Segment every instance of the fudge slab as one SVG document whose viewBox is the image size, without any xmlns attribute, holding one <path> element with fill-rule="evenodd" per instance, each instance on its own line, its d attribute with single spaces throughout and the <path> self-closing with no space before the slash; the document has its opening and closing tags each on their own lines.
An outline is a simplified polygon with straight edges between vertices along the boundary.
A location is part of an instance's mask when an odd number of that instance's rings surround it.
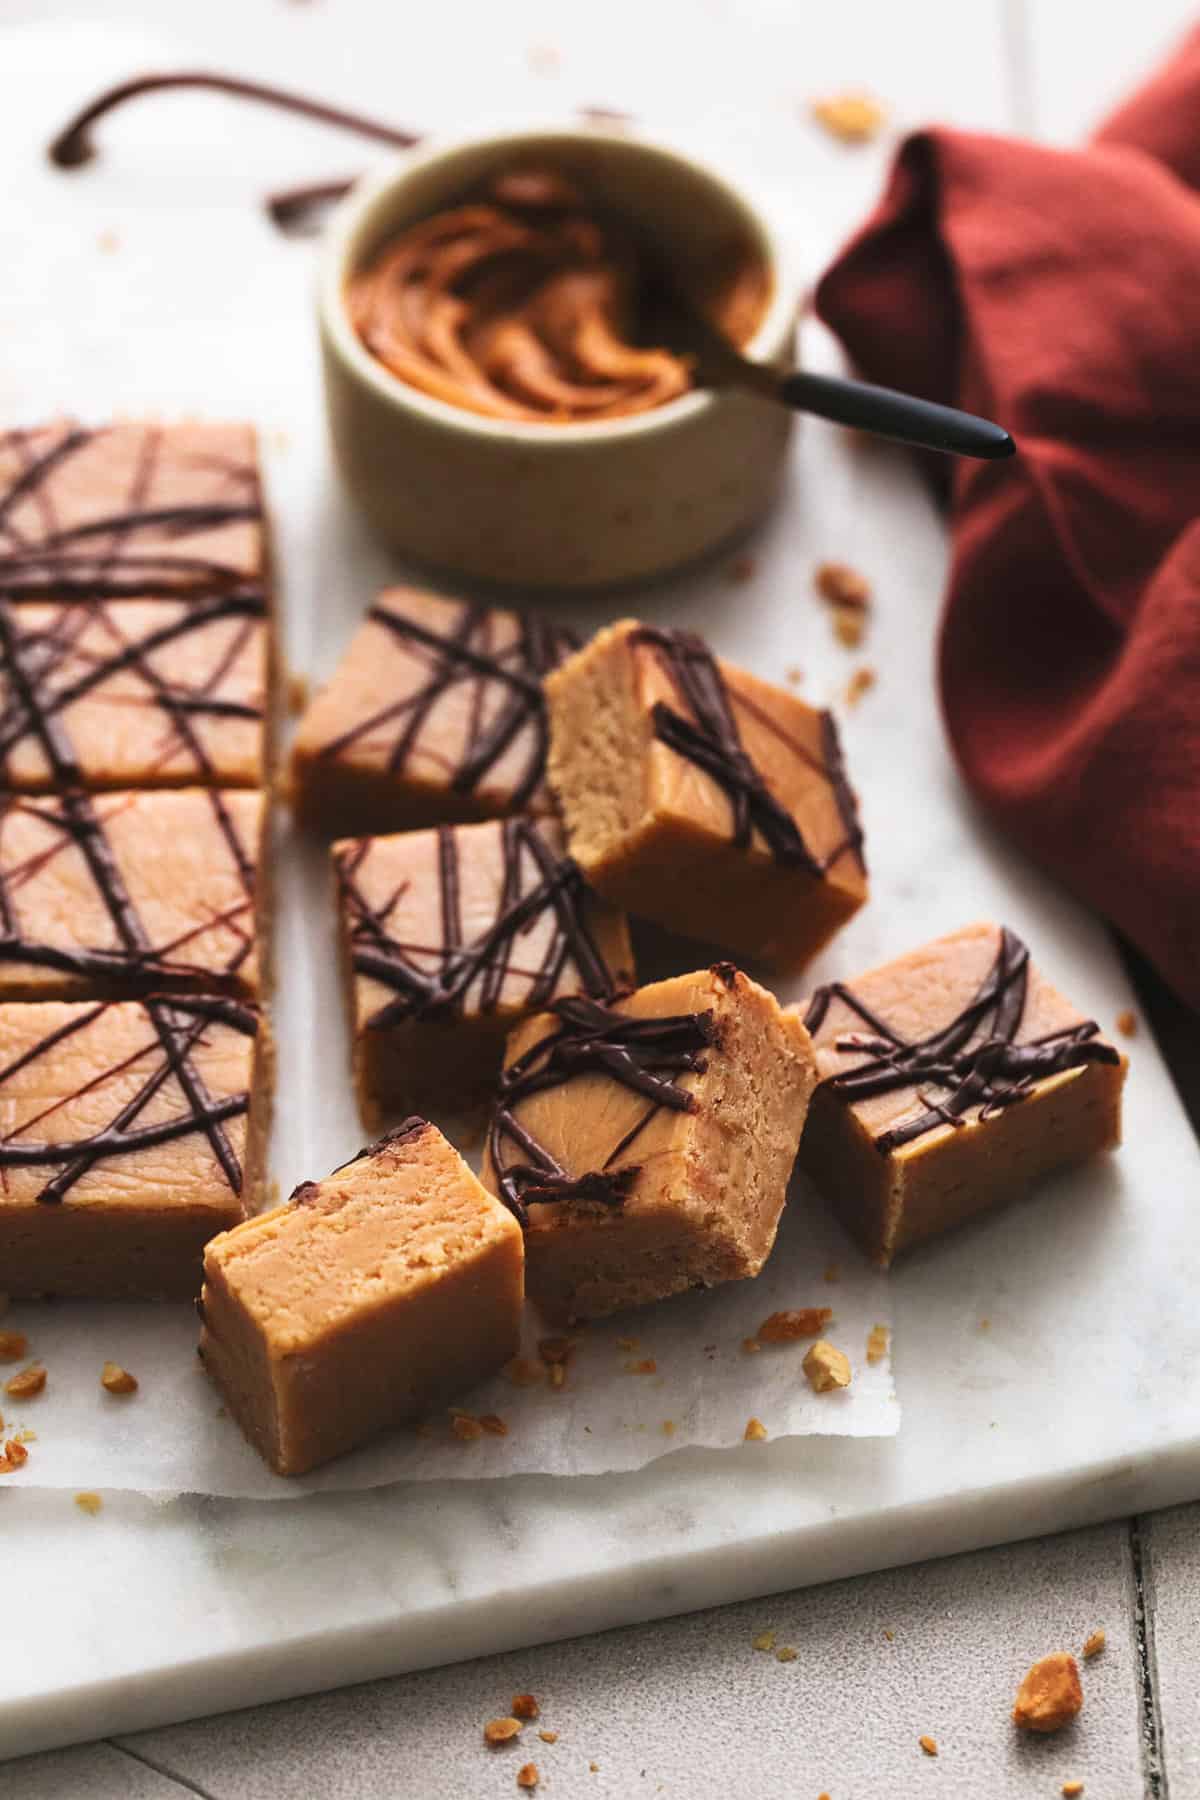
<svg viewBox="0 0 1200 1800">
<path fill-rule="evenodd" d="M 821 1079 L 811 1102 L 800 1160 L 870 1256 L 886 1267 L 898 1253 L 1020 1192 L 1036 1176 L 1119 1144 L 1126 1060 L 1085 1016 L 1041 975 L 1015 932 L 983 921 L 949 934 L 852 981 L 823 987 L 797 1009 L 811 1031 Z"/>
<path fill-rule="evenodd" d="M 171 791 L 92 794 L 79 790 L 47 796 L 0 795 L 0 1001 L 94 997 L 117 998 L 158 990 L 195 990 L 257 997 L 264 973 L 267 920 L 264 842 L 268 819 L 267 795 L 251 790 L 184 789 Z"/>
<path fill-rule="evenodd" d="M 201 785 L 256 786 L 269 774 L 272 659 L 270 635 L 260 599 L 252 595 L 216 595 L 202 599 L 11 605 L 0 600 L 0 785 L 23 792 L 45 792 L 72 786 L 93 789 Z"/>
<path fill-rule="evenodd" d="M 101 1298 L 192 1297 L 199 1291 L 203 1244 L 261 1204 L 271 1093 L 271 1042 L 265 1018 L 241 1002 L 222 997 L 181 996 L 112 1003 L 0 1004 L 0 1283 L 10 1296 L 83 1296 Z"/>
<path fill-rule="evenodd" d="M 353 1033 L 355 1081 L 363 1117 L 373 1130 L 386 1110 L 425 1113 L 467 1108 L 495 1087 L 507 1033 L 518 1019 L 569 993 L 606 997 L 634 986 L 632 953 L 626 917 L 594 896 L 565 852 L 561 826 L 551 818 L 521 817 L 410 833 L 347 840 L 334 845 L 343 956 Z"/>
<path fill-rule="evenodd" d="M 379 594 L 329 683 L 317 694 L 299 724 L 293 750 L 291 783 L 294 804 L 304 820 L 333 837 L 484 819 L 524 811 L 547 812 L 551 805 L 544 782 L 546 735 L 543 677 L 577 646 L 570 632 L 535 617 L 401 587 Z"/>
<path fill-rule="evenodd" d="M 486 1192 L 437 1128 L 415 1117 L 321 1182 L 303 1183 L 285 1204 L 217 1237 L 206 1249 L 200 1354 L 249 1440 L 278 1474 L 299 1475 L 401 1423 L 421 1418 L 498 1370 L 518 1348 L 523 1297 L 522 1233 L 511 1215 Z"/>
<path fill-rule="evenodd" d="M 0 593 L 12 598 L 134 596 L 156 593 L 206 592 L 264 582 L 268 569 L 256 435 L 249 424 L 125 422 L 94 429 L 66 420 L 41 427 L 0 433 Z"/>
<path fill-rule="evenodd" d="M 785 968 L 807 961 L 865 900 L 867 885 L 855 796 L 846 778 L 835 721 L 791 694 L 716 659 L 696 634 L 624 621 L 605 630 L 546 680 L 550 727 L 549 776 L 567 824 L 569 848 L 589 879 L 606 898 L 678 930 Z"/>
<path fill-rule="evenodd" d="M 567 1321 L 597 1317 L 686 1291 L 758 1274 L 772 1249 L 816 1071 L 807 1031 L 771 994 L 727 963 L 647 986 L 610 1005 L 571 998 L 518 1027 L 511 1038 L 487 1145 L 483 1178 L 525 1224 L 527 1291 L 552 1319 Z"/>
</svg>

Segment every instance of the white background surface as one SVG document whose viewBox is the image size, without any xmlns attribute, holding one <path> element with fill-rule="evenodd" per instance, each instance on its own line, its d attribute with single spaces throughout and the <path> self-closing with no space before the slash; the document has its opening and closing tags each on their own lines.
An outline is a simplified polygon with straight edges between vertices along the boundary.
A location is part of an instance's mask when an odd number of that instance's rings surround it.
<svg viewBox="0 0 1200 1800">
<path fill-rule="evenodd" d="M 1194 1327 L 1186 1301 L 1196 1263 L 1186 1210 L 1197 1155 L 1147 1040 L 1135 1044 L 1127 1155 L 912 1261 L 896 1282 L 906 1429 L 895 1445 L 768 1446 L 759 1454 L 675 1456 L 647 1475 L 563 1484 L 532 1479 L 485 1491 L 387 1492 L 295 1509 L 114 1500 L 99 1522 L 69 1516 L 52 1532 L 35 1498 L 9 1497 L 4 1541 L 39 1601 L 20 1647 L 0 1649 L 0 1749 L 198 1710 L 782 1585 L 1153 1503 L 1192 1491 L 1195 1477 Z M 42 10 L 37 35 L 11 34 L 4 55 L 24 104 L 3 120 L 7 166 L 31 184 L 3 222 L 26 359 L 3 370 L 5 411 L 15 418 L 79 402 L 78 366 L 106 370 L 108 405 L 233 407 L 284 421 L 293 439 L 274 483 L 288 533 L 289 604 L 347 601 L 340 568 L 368 581 L 367 563 L 316 462 L 303 249 L 270 281 L 242 276 L 263 229 L 248 209 L 243 245 L 221 215 L 220 247 L 203 239 L 211 182 L 248 197 L 263 183 L 340 167 L 321 141 L 303 169 L 288 160 L 289 131 L 205 101 L 153 102 L 107 133 L 114 157 L 76 182 L 37 175 L 29 146 L 85 88 L 158 56 L 135 34 L 48 36 Z M 654 600 L 662 617 L 677 607 L 762 673 L 799 660 L 819 698 L 841 686 L 846 667 L 808 593 L 808 568 L 825 554 L 856 562 L 876 578 L 881 602 L 868 654 L 883 678 L 851 723 L 849 754 L 865 798 L 878 898 L 837 947 L 839 972 L 993 907 L 1029 935 L 1070 991 L 1108 1021 L 1129 999 L 1102 939 L 983 838 L 958 800 L 929 701 L 929 637 L 943 563 L 940 536 L 904 463 L 887 452 L 852 458 L 829 432 L 807 431 L 788 512 L 768 531 L 755 584 L 733 591 L 717 576 Z M 999 127 L 1035 92 L 1031 72 L 960 8 L 859 9 L 809 35 L 794 8 L 751 8 L 755 57 L 730 48 L 729 7 L 658 8 L 663 50 L 687 46 L 689 75 L 648 89 L 626 65 L 633 16 L 612 8 L 552 86 L 556 105 L 600 99 L 662 120 L 684 90 L 710 154 L 769 161 L 813 269 L 874 191 L 880 166 L 874 151 L 851 162 L 803 125 L 798 102 L 830 79 L 859 79 L 925 110 Z M 394 114 L 398 67 L 338 65 L 334 7 L 302 9 L 243 7 L 239 35 L 210 7 L 204 56 L 320 84 Z M 515 113 L 552 108 L 522 59 L 531 40 L 567 46 L 579 21 L 519 8 L 479 17 L 483 48 L 452 108 L 444 80 L 455 46 L 425 39 L 402 58 L 404 89 L 449 123 L 501 91 Z M 187 200 L 193 250 L 163 270 L 152 236 Z M 24 253 L 30 216 L 56 227 L 55 293 Z M 111 224 L 123 246 L 105 259 L 93 235 Z M 37 73 L 39 43 L 57 67 L 53 83 Z M 166 159 L 169 134 L 196 135 Z M 169 303 L 151 299 L 166 273 Z M 151 366 L 179 385 L 150 384 Z M 1114 57 L 1114 89 L 1130 75 Z"/>
</svg>

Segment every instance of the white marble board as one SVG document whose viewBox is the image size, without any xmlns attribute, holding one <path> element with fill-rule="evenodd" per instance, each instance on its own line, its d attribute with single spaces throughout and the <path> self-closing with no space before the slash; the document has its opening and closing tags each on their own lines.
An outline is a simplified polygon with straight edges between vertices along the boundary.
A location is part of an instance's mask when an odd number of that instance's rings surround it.
<svg viewBox="0 0 1200 1800">
<path fill-rule="evenodd" d="M 0 1497 L 0 1554 L 10 1626 L 0 1636 L 0 1756 L 813 1581 L 1181 1500 L 1200 1490 L 1195 1201 L 1200 1155 L 1150 1036 L 1133 1042 L 1125 1151 L 908 1260 L 893 1280 L 902 1432 L 895 1441 L 797 1440 L 724 1453 L 682 1452 L 634 1475 L 400 1487 L 282 1504 L 111 1494 L 97 1520 L 46 1490 Z M 37 149 L 78 98 L 137 67 L 222 64 L 327 92 L 385 115 L 452 127 L 486 116 L 555 117 L 584 102 L 623 105 L 738 171 L 789 218 L 798 251 L 814 273 L 875 190 L 883 151 L 849 161 L 804 125 L 800 101 L 829 82 L 850 78 L 986 126 L 1008 122 L 1003 80 L 958 9 L 936 0 L 880 12 L 871 34 L 829 15 L 814 42 L 793 7 L 667 0 L 652 13 L 628 0 L 573 15 L 535 0 L 467 11 L 473 55 L 461 55 L 463 9 L 406 37 L 402 14 L 347 0 L 303 8 L 213 0 L 203 9 L 115 0 L 102 23 L 82 8 L 12 2 L 0 30 L 7 97 L 0 125 L 8 204 L 0 214 L 0 416 L 18 423 L 70 408 L 92 418 L 151 410 L 249 414 L 262 424 L 281 539 L 291 661 L 322 671 L 387 566 L 346 510 L 326 469 L 311 318 L 311 248 L 275 239 L 254 206 L 263 187 L 355 167 L 359 146 L 203 97 L 149 102 L 105 129 L 105 161 L 73 180 L 46 172 Z M 1002 915 L 1027 937 L 1066 989 L 1108 1024 L 1133 998 L 1106 935 L 995 839 L 964 798 L 942 746 L 932 685 L 932 644 L 945 555 L 941 529 L 906 461 L 806 428 L 783 506 L 753 547 L 755 579 L 734 587 L 718 569 L 637 599 L 640 611 L 701 626 L 724 652 L 769 676 L 799 663 L 810 695 L 835 701 L 857 659 L 876 667 L 880 684 L 844 722 L 849 758 L 862 793 L 876 891 L 817 971 L 845 973 L 972 916 Z M 282 1082 L 290 1096 L 274 1168 L 286 1188 L 354 1137 L 331 971 L 312 990 L 286 985 Z M 839 649 L 809 591 L 812 565 L 826 556 L 852 561 L 875 579 L 880 605 L 863 659 Z M 294 908 L 285 913 L 283 957 L 309 963 Z M 935 36 L 954 94 L 912 50 Z M 286 849 L 287 882 L 307 879 L 304 853 Z M 583 625 L 613 615 L 608 603 L 570 609 Z M 684 54 L 687 83 L 659 79 Z M 810 330 L 810 358 L 832 354 Z"/>
</svg>

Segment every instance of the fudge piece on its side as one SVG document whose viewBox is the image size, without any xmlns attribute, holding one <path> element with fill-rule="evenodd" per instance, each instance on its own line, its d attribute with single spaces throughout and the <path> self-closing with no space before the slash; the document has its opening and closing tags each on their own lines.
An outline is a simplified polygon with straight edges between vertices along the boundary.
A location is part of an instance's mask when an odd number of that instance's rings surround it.
<svg viewBox="0 0 1200 1800">
<path fill-rule="evenodd" d="M 303 820 L 334 838 L 481 819 L 525 811 L 541 813 L 552 810 L 544 779 L 546 732 L 543 677 L 576 648 L 570 632 L 536 617 L 405 588 L 382 591 L 352 639 L 331 680 L 317 693 L 301 720 L 293 748 L 291 774 L 292 801 Z"/>
<path fill-rule="evenodd" d="M 269 572 L 255 430 L 250 424 L 126 422 L 94 429 L 67 420 L 50 425 L 0 433 L 0 594 L 14 599 L 119 597 L 226 590 L 263 584 Z"/>
<path fill-rule="evenodd" d="M 423 1417 L 499 1369 L 518 1348 L 523 1297 L 521 1232 L 509 1213 L 488 1194 L 436 1127 L 414 1117 L 321 1182 L 304 1182 L 286 1203 L 216 1238 L 206 1249 L 200 1354 L 248 1439 L 278 1474 L 299 1475 L 396 1425 Z"/>
<path fill-rule="evenodd" d="M 265 982 L 269 925 L 266 793 L 249 790 L 183 789 L 91 795 L 79 789 L 48 796 L 0 795 L 0 1001 L 132 996 L 160 990 L 224 992 L 255 999 Z"/>
<path fill-rule="evenodd" d="M 70 787 L 93 789 L 263 785 L 270 771 L 273 662 L 270 634 L 259 595 L 229 594 L 192 599 L 13 605 L 0 601 L 0 785 L 16 792 L 48 792 Z"/>
<path fill-rule="evenodd" d="M 0 1272 L 9 1295 L 114 1298 L 194 1297 L 200 1287 L 202 1249 L 209 1239 L 261 1204 L 270 1109 L 272 1065 L 270 1033 L 263 1015 L 231 998 L 197 995 L 118 1002 L 0 1004 Z"/>
<path fill-rule="evenodd" d="M 334 845 L 343 956 L 354 1042 L 354 1071 L 360 1107 L 369 1129 L 376 1129 L 385 1110 L 433 1112 L 468 1108 L 494 1089 L 507 1033 L 516 1020 L 568 993 L 604 998 L 633 987 L 633 960 L 626 917 L 590 893 L 577 866 L 566 857 L 558 821 L 520 817 L 412 833 L 347 840 Z"/>
<path fill-rule="evenodd" d="M 772 1249 L 816 1072 L 808 1033 L 769 993 L 727 963 L 647 986 L 612 1004 L 568 998 L 518 1027 L 511 1038 L 486 1152 L 483 1181 L 509 1205 L 525 1228 L 528 1293 L 550 1316 L 559 1320 L 586 1319 L 758 1273 Z"/>
<path fill-rule="evenodd" d="M 1040 1174 L 1118 1145 L 1126 1058 L 1038 972 L 1017 934 L 994 924 L 976 922 L 855 979 L 822 987 L 796 1009 L 812 1034 L 821 1079 L 811 1103 L 799 1159 L 872 1259 L 885 1266 L 900 1252 L 1016 1194 Z"/>
<path fill-rule="evenodd" d="M 671 927 L 783 968 L 810 959 L 863 902 L 868 891 L 855 795 L 847 779 L 833 716 L 715 658 L 696 634 L 624 621 L 602 632 L 546 680 L 550 725 L 549 778 L 564 813 L 570 851 L 599 892 L 619 904 Z"/>
</svg>

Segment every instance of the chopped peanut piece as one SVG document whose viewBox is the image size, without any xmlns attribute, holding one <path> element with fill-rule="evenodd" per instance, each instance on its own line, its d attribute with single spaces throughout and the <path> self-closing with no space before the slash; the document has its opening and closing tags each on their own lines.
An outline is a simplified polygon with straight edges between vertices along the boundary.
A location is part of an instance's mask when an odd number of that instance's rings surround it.
<svg viewBox="0 0 1200 1800">
<path fill-rule="evenodd" d="M 633 1362 L 627 1362 L 624 1366 L 625 1372 L 640 1375 L 654 1374 L 657 1370 L 656 1359 L 648 1358 Z"/>
<path fill-rule="evenodd" d="M 1079 1713 L 1083 1704 L 1083 1695 L 1077 1665 L 1072 1655 L 1059 1651 L 1044 1657 L 1030 1668 L 1020 1685 L 1012 1715 L 1014 1723 L 1020 1728 L 1040 1733 L 1049 1733 L 1059 1730 Z"/>
<path fill-rule="evenodd" d="M 521 1722 L 513 1717 L 498 1717 L 491 1720 L 485 1725 L 483 1733 L 485 1742 L 493 1747 L 507 1742 L 519 1735 L 522 1729 Z"/>
<path fill-rule="evenodd" d="M 589 1772 L 599 1772 L 600 1766 L 596 1761 L 589 1761 Z"/>
<path fill-rule="evenodd" d="M 480 1415 L 478 1422 L 482 1430 L 487 1434 L 502 1437 L 508 1435 L 509 1427 L 505 1420 L 498 1415 L 492 1414 Z"/>
<path fill-rule="evenodd" d="M 1084 1644 L 1082 1653 L 1085 1659 L 1089 1660 L 1102 1653 L 1106 1646 L 1106 1632 L 1102 1629 L 1097 1629 L 1091 1633 Z"/>
<path fill-rule="evenodd" d="M 761 1344 L 755 1337 L 749 1337 L 742 1340 L 742 1349 L 744 1353 L 751 1354 L 758 1353 L 761 1349 Z"/>
<path fill-rule="evenodd" d="M 802 1366 L 813 1390 L 819 1393 L 849 1387 L 851 1380 L 851 1366 L 847 1357 L 827 1340 L 819 1339 L 806 1354 Z"/>
<path fill-rule="evenodd" d="M 920 1748 L 927 1756 L 934 1757 L 938 1756 L 938 1748 L 936 1740 L 930 1734 L 924 1734 L 918 1740 Z"/>
<path fill-rule="evenodd" d="M 868 610 L 872 592 L 869 582 L 858 571 L 845 564 L 829 562 L 818 565 L 813 581 L 820 596 L 832 605 L 860 611 Z"/>
<path fill-rule="evenodd" d="M 798 1653 L 793 1647 L 784 1645 L 774 1651 L 776 1660 L 782 1663 L 788 1663 L 797 1660 Z"/>
<path fill-rule="evenodd" d="M 47 1372 L 44 1364 L 32 1363 L 5 1382 L 5 1391 L 11 1398 L 23 1400 L 31 1398 L 42 1393 L 47 1384 Z"/>
<path fill-rule="evenodd" d="M 757 1338 L 765 1343 L 783 1343 L 805 1338 L 818 1337 L 823 1329 L 833 1318 L 832 1309 L 825 1307 L 808 1307 L 774 1312 L 758 1326 Z"/>
<path fill-rule="evenodd" d="M 760 1419 L 752 1416 L 747 1422 L 744 1433 L 744 1441 L 765 1441 L 768 1436 L 767 1429 Z"/>
<path fill-rule="evenodd" d="M 616 1340 L 618 1349 L 624 1352 L 631 1352 L 635 1350 L 639 1347 L 639 1339 L 632 1337 L 620 1337 Z"/>
<path fill-rule="evenodd" d="M 3 1454 L 0 1458 L 0 1474 L 10 1473 L 24 1465 L 28 1459 L 28 1452 L 22 1443 L 16 1440 L 10 1440 L 5 1443 Z"/>
<path fill-rule="evenodd" d="M 115 1362 L 105 1361 L 100 1378 L 102 1387 L 110 1394 L 122 1396 L 129 1395 L 138 1390 L 138 1381 L 134 1376 Z"/>
<path fill-rule="evenodd" d="M 862 642 L 866 630 L 864 614 L 860 611 L 843 606 L 833 608 L 832 619 L 834 634 L 838 641 L 846 648 L 857 648 Z"/>
<path fill-rule="evenodd" d="M 1116 1028 L 1123 1035 L 1131 1037 L 1136 1035 L 1138 1028 L 1138 1021 L 1134 1011 L 1127 1009 L 1119 1014 L 1116 1020 Z"/>
<path fill-rule="evenodd" d="M 676 1422 L 672 1419 L 665 1419 L 662 1423 L 662 1430 L 663 1434 L 669 1437 L 674 1435 L 676 1430 Z"/>
<path fill-rule="evenodd" d="M 0 1361 L 16 1361 L 26 1354 L 28 1347 L 28 1341 L 25 1334 L 17 1331 L 0 1331 Z"/>
<path fill-rule="evenodd" d="M 813 117 L 830 135 L 847 144 L 862 144 L 876 137 L 886 121 L 886 112 L 880 102 L 865 92 L 858 90 L 848 90 L 810 103 Z"/>
<path fill-rule="evenodd" d="M 859 701 L 876 683 L 876 672 L 870 667 L 864 665 L 854 671 L 848 683 L 843 696 L 845 705 L 849 708 L 855 707 Z"/>
<path fill-rule="evenodd" d="M 471 1415 L 463 1413 L 454 1413 L 451 1418 L 451 1429 L 455 1437 L 464 1442 L 477 1441 L 484 1433 L 484 1428 L 478 1419 Z"/>
<path fill-rule="evenodd" d="M 886 1641 L 893 1642 L 895 1637 L 895 1632 L 891 1629 L 885 1628 L 883 1634 Z"/>
<path fill-rule="evenodd" d="M 549 1364 L 549 1383 L 552 1388 L 559 1389 L 565 1387 L 566 1373 L 566 1365 L 562 1363 Z"/>
<path fill-rule="evenodd" d="M 883 1360 L 887 1354 L 889 1341 L 889 1331 L 887 1327 L 881 1324 L 876 1324 L 868 1334 L 866 1355 L 868 1363 L 873 1365 Z"/>
<path fill-rule="evenodd" d="M 776 1635 L 774 1631 L 768 1630 L 761 1633 L 753 1639 L 752 1646 L 756 1651 L 766 1652 L 775 1649 Z"/>
<path fill-rule="evenodd" d="M 567 1363 L 576 1347 L 576 1340 L 563 1336 L 542 1338 L 538 1344 L 538 1353 L 544 1363 L 548 1365 Z"/>
<path fill-rule="evenodd" d="M 102 1508 L 102 1499 L 100 1495 L 94 1492 L 80 1492 L 75 1495 L 75 1504 L 82 1511 L 92 1516 L 98 1515 Z"/>
<path fill-rule="evenodd" d="M 545 1369 L 542 1364 L 523 1357 L 518 1356 L 506 1364 L 503 1372 L 508 1380 L 516 1387 L 525 1387 L 535 1385 L 544 1379 Z"/>
<path fill-rule="evenodd" d="M 522 1693 L 514 1696 L 511 1703 L 511 1715 L 523 1721 L 531 1721 L 539 1716 L 540 1709 L 534 1695 L 527 1693 Z"/>
<path fill-rule="evenodd" d="M 543 1729 L 538 1731 L 538 1736 L 540 1740 L 548 1744 L 552 1744 L 558 1741 L 558 1735 L 557 1731 Z"/>
<path fill-rule="evenodd" d="M 1082 1780 L 1070 1780 L 1062 1784 L 1061 1793 L 1065 1800 L 1077 1800 L 1078 1796 L 1084 1794 L 1084 1784 Z"/>
<path fill-rule="evenodd" d="M 517 1786 L 524 1790 L 532 1790 L 538 1786 L 539 1774 L 536 1764 L 529 1762 L 521 1767 L 517 1774 L 516 1779 Z"/>
</svg>

